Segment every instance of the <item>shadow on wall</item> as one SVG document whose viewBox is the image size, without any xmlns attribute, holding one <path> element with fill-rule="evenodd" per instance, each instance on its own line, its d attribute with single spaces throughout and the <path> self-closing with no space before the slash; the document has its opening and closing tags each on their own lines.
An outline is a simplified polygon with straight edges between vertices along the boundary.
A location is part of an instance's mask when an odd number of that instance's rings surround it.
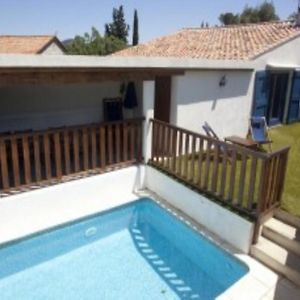
<svg viewBox="0 0 300 300">
<path fill-rule="evenodd" d="M 177 110 L 178 106 L 181 106 L 206 102 L 211 102 L 210 109 L 212 111 L 216 110 L 219 103 L 219 101 L 231 100 L 237 97 L 237 99 L 247 97 L 252 88 L 252 78 L 253 72 L 251 71 L 207 71 L 195 72 L 188 72 L 183 76 L 178 76 L 173 79 L 172 96 L 172 102 L 173 104 L 172 109 L 173 121 L 177 120 Z M 225 75 L 225 84 L 220 87 L 220 83 Z"/>
</svg>

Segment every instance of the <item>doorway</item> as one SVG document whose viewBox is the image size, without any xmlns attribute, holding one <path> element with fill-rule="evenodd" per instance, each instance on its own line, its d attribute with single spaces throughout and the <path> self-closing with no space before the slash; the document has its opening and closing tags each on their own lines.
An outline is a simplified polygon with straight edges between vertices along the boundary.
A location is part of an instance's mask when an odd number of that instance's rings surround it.
<svg viewBox="0 0 300 300">
<path fill-rule="evenodd" d="M 155 95 L 154 114 L 154 118 L 161 121 L 168 123 L 170 122 L 171 97 L 171 77 L 169 76 L 160 76 L 155 78 Z"/>
<path fill-rule="evenodd" d="M 284 119 L 286 102 L 287 96 L 287 90 L 289 77 L 289 73 L 272 73 L 270 79 L 270 86 L 269 103 L 267 111 L 267 120 L 269 125 L 272 126 L 278 124 L 283 123 Z"/>
</svg>

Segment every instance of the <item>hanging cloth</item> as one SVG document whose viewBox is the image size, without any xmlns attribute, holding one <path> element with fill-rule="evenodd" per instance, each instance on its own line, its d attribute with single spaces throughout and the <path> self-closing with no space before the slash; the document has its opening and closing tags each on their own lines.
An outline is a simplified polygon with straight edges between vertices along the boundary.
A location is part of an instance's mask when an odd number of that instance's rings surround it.
<svg viewBox="0 0 300 300">
<path fill-rule="evenodd" d="M 132 81 L 128 83 L 125 95 L 124 102 L 124 108 L 131 109 L 132 109 L 138 106 L 136 92 L 134 81 L 133 83 Z"/>
</svg>

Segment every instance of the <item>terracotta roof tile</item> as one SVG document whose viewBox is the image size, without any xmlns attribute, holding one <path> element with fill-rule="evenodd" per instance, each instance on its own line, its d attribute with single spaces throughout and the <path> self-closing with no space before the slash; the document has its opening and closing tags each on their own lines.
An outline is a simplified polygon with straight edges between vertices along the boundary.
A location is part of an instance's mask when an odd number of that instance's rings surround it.
<svg viewBox="0 0 300 300">
<path fill-rule="evenodd" d="M 50 36 L 46 35 L 42 36 L 18 36 L 2 35 L 4 36 L 0 36 L 0 53 L 11 54 L 37 54 L 48 44 L 53 40 L 55 39 L 55 36 Z"/>
<path fill-rule="evenodd" d="M 149 43 L 143 44 L 123 50 L 112 55 L 116 56 L 131 56 L 166 57 L 189 58 L 196 58 L 222 60 L 251 60 L 271 49 L 300 35 L 300 29 L 291 22 L 276 22 L 219 27 L 205 28 L 191 28 L 183 29 L 173 34 L 155 39 Z"/>
</svg>

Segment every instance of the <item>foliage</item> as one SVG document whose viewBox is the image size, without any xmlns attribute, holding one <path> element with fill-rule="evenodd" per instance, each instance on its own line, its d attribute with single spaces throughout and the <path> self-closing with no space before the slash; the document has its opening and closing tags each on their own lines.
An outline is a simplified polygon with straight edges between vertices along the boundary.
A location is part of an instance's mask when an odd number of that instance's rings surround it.
<svg viewBox="0 0 300 300">
<path fill-rule="evenodd" d="M 124 15 L 123 7 L 122 5 L 118 8 L 113 8 L 112 19 L 113 19 L 111 23 L 109 23 L 105 24 L 105 37 L 109 37 L 113 36 L 121 40 L 126 44 L 128 43 L 127 39 L 129 30 L 129 25 L 126 23 Z"/>
<path fill-rule="evenodd" d="M 257 23 L 260 22 L 258 11 L 258 10 L 259 9 L 246 6 L 240 16 L 240 23 L 245 24 L 253 23 Z"/>
<path fill-rule="evenodd" d="M 288 18 L 288 20 L 295 21 L 297 18 L 298 12 L 296 11 L 292 13 L 291 13 Z"/>
<path fill-rule="evenodd" d="M 238 24 L 240 22 L 239 17 L 239 15 L 238 14 L 234 14 L 230 12 L 226 12 L 228 13 L 221 14 L 219 17 L 220 22 L 224 25 Z"/>
<path fill-rule="evenodd" d="M 279 20 L 279 18 L 277 14 L 276 15 L 276 10 L 274 5 L 273 2 L 265 1 L 263 3 L 255 7 L 246 6 L 243 11 L 239 14 L 234 14 L 230 12 L 224 13 L 226 14 L 221 14 L 219 18 L 220 22 L 224 25 L 238 24 L 240 23 L 244 24 L 253 23 L 266 22 Z"/>
<path fill-rule="evenodd" d="M 135 8 L 134 15 L 133 28 L 133 32 L 132 45 L 134 46 L 138 44 L 139 42 L 139 27 L 138 14 L 136 9 Z"/>
<path fill-rule="evenodd" d="M 108 36 L 102 37 L 96 28 L 92 27 L 91 34 L 86 33 L 82 36 L 77 35 L 71 43 L 69 43 L 65 46 L 69 54 L 78 55 L 107 55 L 125 48 L 126 46 L 123 40 L 121 40 L 113 36 Z"/>
</svg>

